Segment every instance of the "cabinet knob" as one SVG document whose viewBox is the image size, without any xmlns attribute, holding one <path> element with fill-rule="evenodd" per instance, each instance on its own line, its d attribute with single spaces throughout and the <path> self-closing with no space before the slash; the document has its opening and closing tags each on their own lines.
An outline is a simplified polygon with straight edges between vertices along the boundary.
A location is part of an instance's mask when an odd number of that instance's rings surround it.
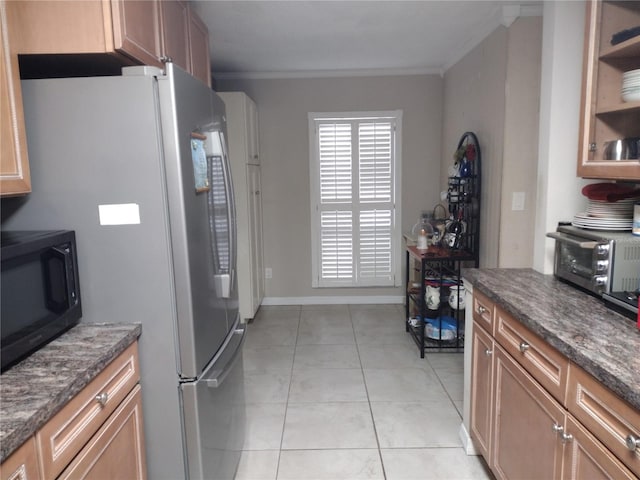
<svg viewBox="0 0 640 480">
<path fill-rule="evenodd" d="M 629 434 L 626 438 L 626 445 L 629 451 L 634 451 L 638 448 L 640 448 L 640 437 L 638 437 L 632 434 Z"/>
<path fill-rule="evenodd" d="M 159 60 L 163 63 L 173 62 L 172 58 L 170 56 L 166 56 L 164 55 L 160 57 Z"/>
<path fill-rule="evenodd" d="M 559 434 L 563 432 L 564 431 L 564 427 L 563 426 L 558 424 L 559 423 L 554 423 L 552 426 L 552 432 L 556 434 Z"/>
<path fill-rule="evenodd" d="M 483 314 L 487 311 L 487 309 L 481 305 L 478 308 L 478 313 L 482 315 Z"/>
<path fill-rule="evenodd" d="M 523 341 L 519 344 L 519 350 L 523 353 L 525 353 L 530 347 L 530 346 L 527 342 Z"/>
<path fill-rule="evenodd" d="M 564 444 L 571 442 L 573 439 L 573 435 L 571 434 L 563 433 L 559 436 L 561 437 L 561 442 Z"/>
<path fill-rule="evenodd" d="M 484 350 L 484 352 L 486 356 L 491 356 L 492 354 L 492 350 L 488 348 Z"/>
<path fill-rule="evenodd" d="M 105 406 L 108 400 L 108 396 L 109 397 L 107 392 L 103 392 L 95 397 L 95 400 L 103 407 Z"/>
</svg>

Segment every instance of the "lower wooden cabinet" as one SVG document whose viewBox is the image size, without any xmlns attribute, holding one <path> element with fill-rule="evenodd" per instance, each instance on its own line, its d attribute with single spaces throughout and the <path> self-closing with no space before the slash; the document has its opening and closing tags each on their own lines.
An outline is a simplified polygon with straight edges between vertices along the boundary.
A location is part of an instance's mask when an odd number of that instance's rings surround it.
<svg viewBox="0 0 640 480">
<path fill-rule="evenodd" d="M 0 468 L 0 480 L 41 478 L 46 479 L 77 479 L 90 478 L 102 480 L 135 479 L 146 480 L 146 466 L 145 453 L 137 342 L 130 345 L 28 440 L 5 461 Z"/>
<path fill-rule="evenodd" d="M 494 342 L 491 336 L 482 329 L 475 320 L 472 337 L 472 376 L 474 380 L 471 386 L 471 434 L 475 441 L 476 446 L 486 460 L 490 468 L 492 467 L 490 454 L 491 450 L 492 416 L 493 394 L 493 372 Z"/>
<path fill-rule="evenodd" d="M 483 311 L 492 314 L 494 319 L 474 317 L 472 336 L 472 356 L 470 422 L 470 434 L 478 451 L 482 454 L 496 478 L 513 480 L 528 479 L 599 480 L 637 479 L 640 472 L 640 448 L 628 448 L 626 442 L 627 438 L 640 438 L 640 413 L 610 391 L 590 375 L 574 364 L 496 305 L 487 305 L 485 297 Z M 487 325 L 493 325 L 493 332 L 486 331 Z"/>
<path fill-rule="evenodd" d="M 141 479 L 146 478 L 144 445 L 143 437 L 142 410 L 140 387 L 136 386 L 114 413 L 75 458 L 58 479 Z"/>
<path fill-rule="evenodd" d="M 640 447 L 629 449 L 626 442 L 628 437 L 640 438 L 640 412 L 632 408 L 603 386 L 595 383 L 587 372 L 576 366 L 572 366 L 570 373 L 568 393 L 568 409 L 582 424 L 604 442 L 612 452 L 636 474 L 640 477 Z"/>
<path fill-rule="evenodd" d="M 32 437 L 13 453 L 0 467 L 0 480 L 33 480 L 43 478 L 40 474 L 37 460 L 35 439 Z"/>
<path fill-rule="evenodd" d="M 565 447 L 564 456 L 562 478 L 569 480 L 585 479 L 590 480 L 633 480 L 638 478 L 619 461 L 585 428 L 570 415 L 567 415 L 565 431 L 568 436 Z"/>
</svg>

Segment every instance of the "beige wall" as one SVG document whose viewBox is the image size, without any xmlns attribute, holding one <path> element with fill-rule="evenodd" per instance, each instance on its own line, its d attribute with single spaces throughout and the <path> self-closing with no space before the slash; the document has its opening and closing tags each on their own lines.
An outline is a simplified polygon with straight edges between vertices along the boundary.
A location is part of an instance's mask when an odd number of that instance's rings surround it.
<svg viewBox="0 0 640 480">
<path fill-rule="evenodd" d="M 503 268 L 516 267 L 532 267 L 533 261 L 536 203 L 538 147 L 538 138 L 542 36 L 542 16 L 517 19 L 508 30 L 507 61 L 507 78 L 505 92 L 505 118 L 499 250 L 498 255 L 498 266 Z M 513 192 L 521 192 L 525 193 L 524 211 L 512 210 Z"/>
<path fill-rule="evenodd" d="M 480 258 L 480 267 L 530 267 L 533 263 L 533 244 L 535 220 L 537 159 L 542 21 L 541 17 L 519 17 L 510 27 L 500 26 L 445 74 L 445 85 L 442 173 L 441 185 L 445 188 L 447 168 L 454 162 L 452 156 L 460 136 L 466 131 L 473 131 L 479 139 L 482 155 L 482 172 Z M 512 211 L 512 192 L 525 192 L 525 210 Z"/>
<path fill-rule="evenodd" d="M 503 158 L 505 102 L 505 86 L 507 66 L 507 50 L 508 30 L 501 26 L 492 33 L 460 61 L 446 72 L 444 79 L 444 99 L 441 182 L 442 189 L 446 189 L 446 178 L 448 167 L 454 163 L 453 156 L 460 137 L 465 131 L 472 131 L 477 135 L 480 145 L 482 160 L 482 186 L 480 212 L 480 267 L 496 267 L 498 262 L 498 249 L 500 221 L 502 168 Z"/>
<path fill-rule="evenodd" d="M 380 298 L 392 296 L 399 301 L 403 298 L 403 288 L 341 289 L 311 288 L 309 171 L 308 112 L 403 110 L 402 141 L 402 231 L 410 230 L 422 209 L 431 208 L 439 201 L 442 124 L 442 79 L 436 75 L 299 79 L 269 79 L 217 80 L 217 91 L 244 91 L 256 102 L 259 114 L 259 136 L 261 161 L 264 222 L 264 245 L 265 267 L 272 268 L 274 278 L 266 280 L 266 303 L 309 302 L 320 296 L 344 297 L 373 296 Z M 404 268 L 404 255 L 400 266 Z"/>
</svg>

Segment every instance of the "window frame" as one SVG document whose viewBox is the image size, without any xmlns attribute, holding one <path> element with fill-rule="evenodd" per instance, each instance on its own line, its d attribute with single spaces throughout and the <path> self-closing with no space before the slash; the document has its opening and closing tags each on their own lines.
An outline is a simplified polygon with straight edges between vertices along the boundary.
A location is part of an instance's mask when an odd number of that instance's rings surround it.
<svg viewBox="0 0 640 480">
<path fill-rule="evenodd" d="M 401 287 L 402 254 L 400 246 L 402 234 L 401 229 L 401 181 L 402 147 L 402 110 L 391 110 L 389 111 L 328 112 L 308 112 L 309 138 L 310 197 L 312 279 L 312 288 L 330 288 L 351 287 L 358 288 L 381 287 Z M 353 249 L 352 253 L 354 274 L 352 279 L 321 279 L 321 219 L 319 137 L 317 128 L 320 123 L 329 121 L 344 122 L 353 122 L 356 126 L 367 121 L 384 120 L 391 120 L 393 131 L 392 177 L 391 188 L 391 228 L 390 242 L 391 268 L 390 279 L 369 278 L 361 279 L 358 267 L 360 254 L 358 250 L 360 245 L 355 243 L 360 218 L 353 218 Z M 358 178 L 359 151 L 352 149 L 352 183 L 353 198 L 351 202 L 357 202 Z M 353 213 L 367 210 L 366 203 L 352 209 Z M 352 128 L 352 146 L 358 137 Z"/>
</svg>

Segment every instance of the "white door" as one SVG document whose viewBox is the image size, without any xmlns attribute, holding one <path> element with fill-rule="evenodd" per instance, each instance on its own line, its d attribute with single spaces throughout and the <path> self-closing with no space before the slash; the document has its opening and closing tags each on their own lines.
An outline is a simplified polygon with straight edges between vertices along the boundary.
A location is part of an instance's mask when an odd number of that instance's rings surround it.
<svg viewBox="0 0 640 480">
<path fill-rule="evenodd" d="M 250 243 L 251 267 L 252 273 L 251 277 L 252 305 L 254 313 L 257 311 L 264 297 L 264 274 L 263 251 L 262 209 L 261 190 L 261 178 L 260 165 L 250 165 L 247 165 L 247 178 L 249 211 Z"/>
</svg>

